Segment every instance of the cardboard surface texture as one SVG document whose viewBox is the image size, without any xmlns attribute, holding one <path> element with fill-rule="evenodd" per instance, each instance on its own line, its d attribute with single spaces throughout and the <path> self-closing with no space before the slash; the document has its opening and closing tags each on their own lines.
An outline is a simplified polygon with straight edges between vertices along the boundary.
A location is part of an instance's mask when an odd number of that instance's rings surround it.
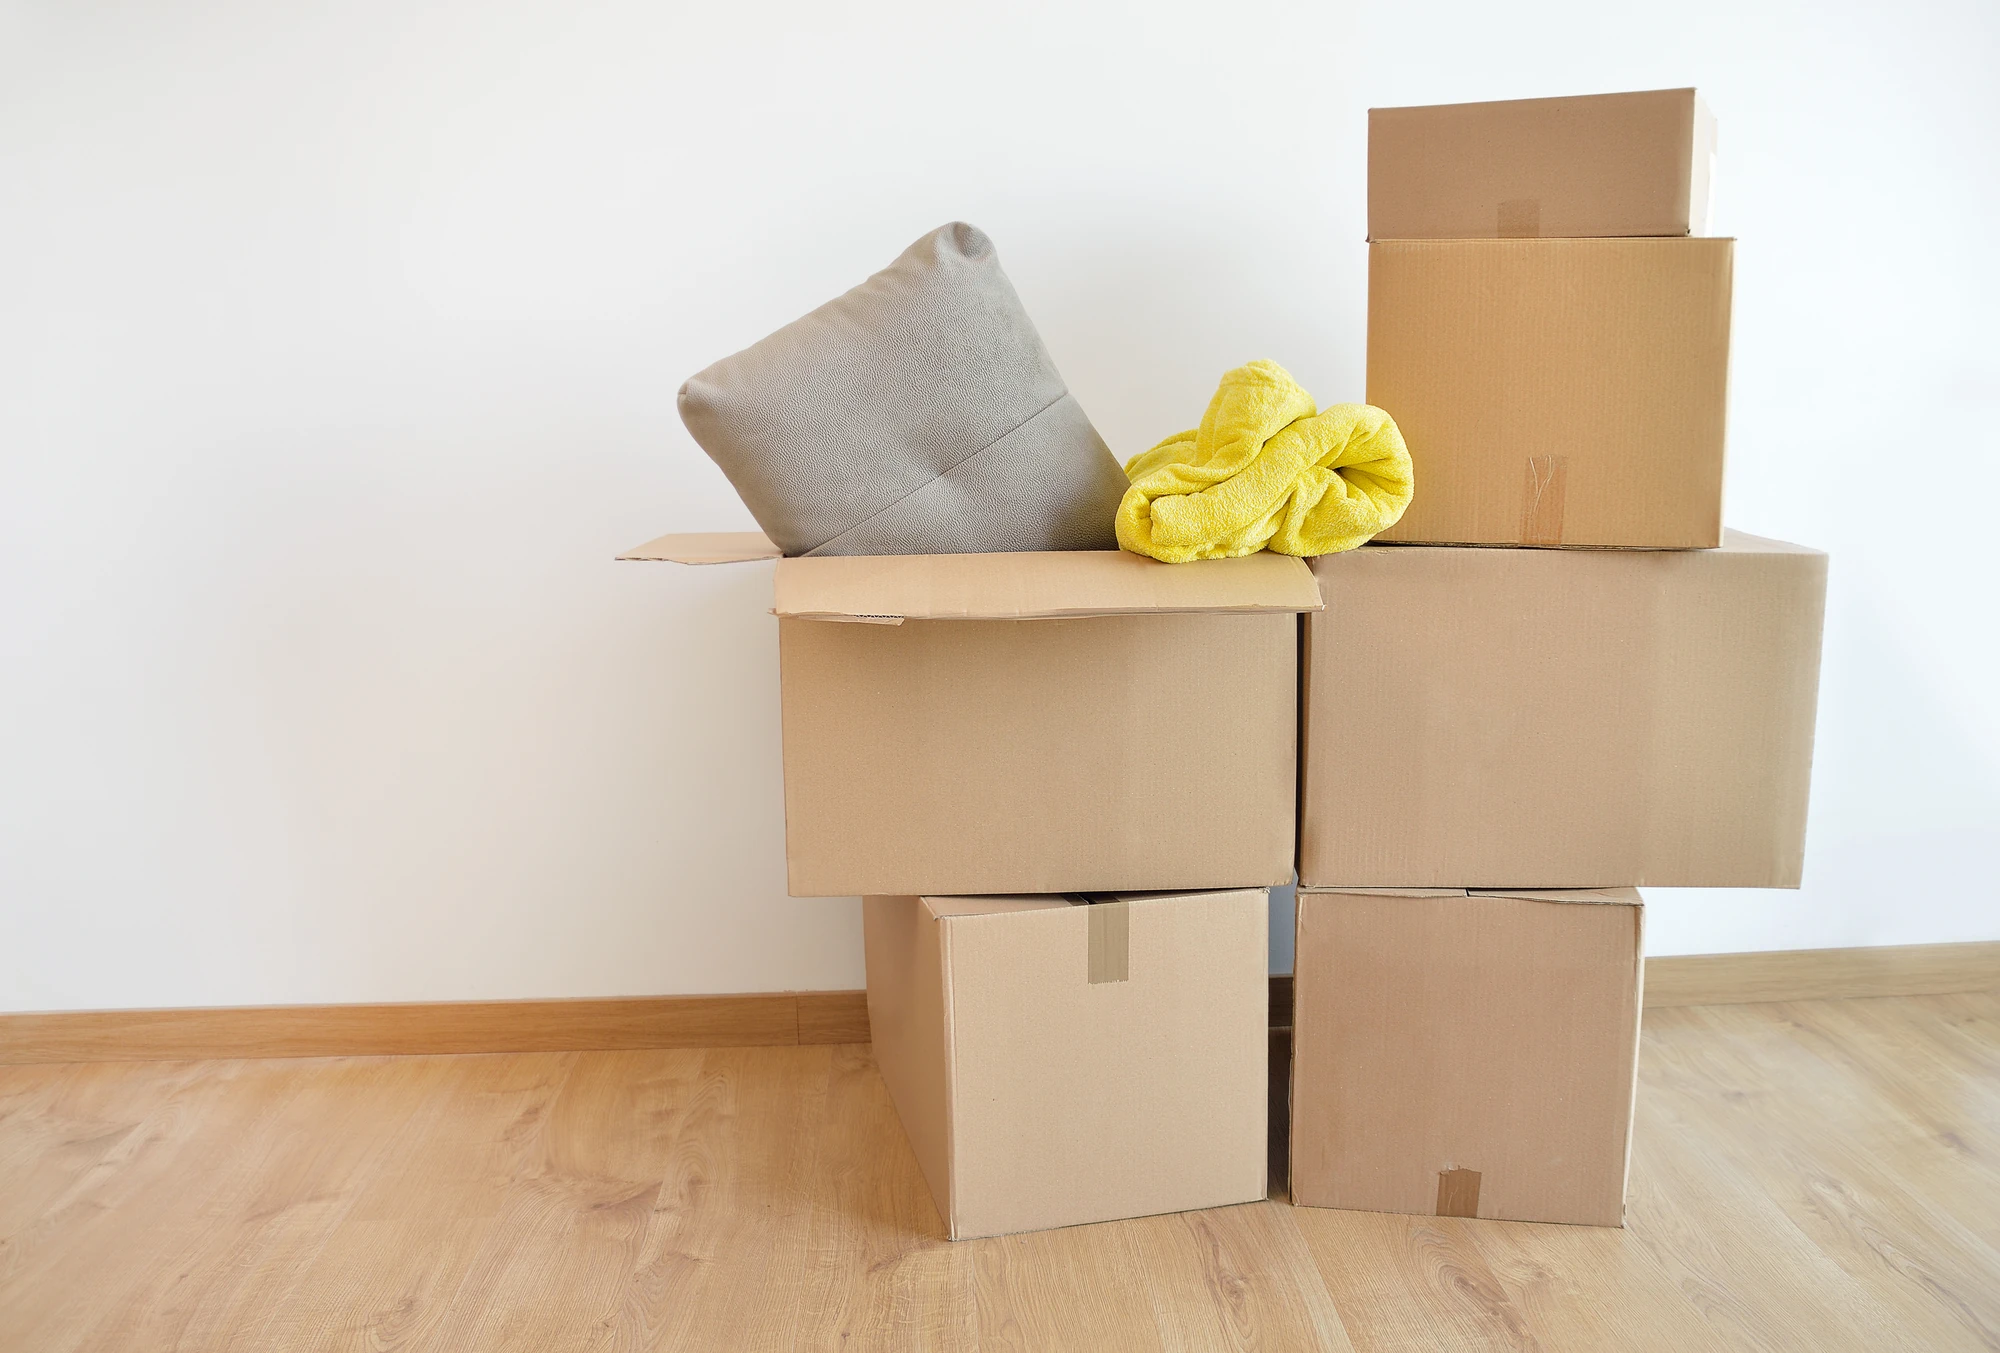
<svg viewBox="0 0 2000 1353">
<path fill-rule="evenodd" d="M 1310 572 L 1301 561 L 1268 554 L 1204 565 L 1165 565 L 1126 554 L 786 559 L 778 569 L 789 888 L 794 895 L 1038 893 L 1135 887 L 1173 889 L 1279 884 L 1289 879 L 1295 842 L 1297 625 L 1293 612 L 1320 604 Z M 875 617 L 884 624 L 827 623 Z"/>
<path fill-rule="evenodd" d="M 1692 88 L 1601 95 L 1370 110 L 1367 205 L 1370 239 L 1675 236 L 1706 234 L 1715 142 L 1715 122 Z"/>
<path fill-rule="evenodd" d="M 1706 551 L 1545 551 L 1373 546 L 1313 561 L 1327 607 L 1306 622 L 1299 871 L 1305 886 L 1570 888 L 1625 885 L 1798 887 L 1800 880 L 1818 684 L 1827 559 L 1820 552 L 1732 532 L 1722 548 Z"/>
<path fill-rule="evenodd" d="M 1573 893 L 1302 891 L 1297 898 L 1290 1188 L 1296 1204 L 1359 1210 L 1622 1226 L 1634 1097 L 1641 999 L 1642 904 L 1632 888 Z"/>
<path fill-rule="evenodd" d="M 1120 888 L 1185 889 L 1284 884 L 1295 857 L 1298 612 L 1319 608 L 1319 589 L 1305 561 L 1269 553 L 1176 566 L 1109 550 L 1092 552 L 780 559 L 774 581 L 779 638 L 789 890 L 794 896 L 1035 894 Z M 621 557 L 687 562 L 767 558 L 769 542 L 751 535 L 664 536 Z"/>
<path fill-rule="evenodd" d="M 776 571 L 774 612 L 781 618 L 892 622 L 911 619 L 1042 619 L 1147 614 L 1296 612 L 1317 609 L 1321 602 L 1308 568 L 1301 560 L 1271 553 L 1169 566 L 1122 550 L 1097 552 L 825 557 L 782 560 Z"/>
<path fill-rule="evenodd" d="M 864 906 L 869 1011 L 875 1056 L 951 1239 L 963 1239 L 1255 1201 L 1266 1196 L 1268 901 L 1263 889 L 1195 894 L 996 898 L 868 897 Z"/>
<path fill-rule="evenodd" d="M 678 533 L 664 535 L 619 555 L 619 560 L 672 562 L 695 565 L 743 562 L 779 558 L 783 552 L 761 532 Z"/>
<path fill-rule="evenodd" d="M 1386 542 L 1686 548 L 1715 546 L 1720 542 L 1734 241 L 1723 239 L 1396 240 L 1370 245 L 1367 399 L 1394 417 L 1411 450 L 1416 494 L 1404 518 L 1378 538 Z"/>
</svg>

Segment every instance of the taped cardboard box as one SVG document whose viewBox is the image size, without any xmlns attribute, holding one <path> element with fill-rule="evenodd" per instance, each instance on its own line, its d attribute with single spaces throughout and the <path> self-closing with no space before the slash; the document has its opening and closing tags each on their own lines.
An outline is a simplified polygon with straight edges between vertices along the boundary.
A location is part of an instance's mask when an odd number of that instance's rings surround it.
<svg viewBox="0 0 2000 1353">
<path fill-rule="evenodd" d="M 1498 893 L 1455 890 L 1300 891 L 1297 898 L 1290 1181 L 1293 1201 L 1302 1205 L 1389 1212 L 1618 1226 L 1623 1222 L 1641 1005 L 1643 908 L 1636 890 Z"/>
<path fill-rule="evenodd" d="M 1369 110 L 1369 234 L 1371 239 L 1674 236 L 1707 234 L 1715 139 L 1715 122 L 1693 88 L 1598 95 Z"/>
<path fill-rule="evenodd" d="M 1319 607 L 1318 588 L 1302 560 L 1269 554 L 1175 566 L 1111 551 L 779 559 L 776 569 L 789 888 L 793 895 L 1050 893 L 1120 888 L 1185 889 L 1286 883 L 1295 857 L 1297 613 Z M 777 557 L 769 542 L 755 535 L 666 536 L 623 557 L 700 563 Z"/>
<path fill-rule="evenodd" d="M 1193 894 L 962 898 L 868 897 L 864 906 L 869 1018 L 875 1056 L 951 1239 L 987 1236 L 1261 1200 L 1267 1189 L 1268 901 L 1265 889 Z"/>
<path fill-rule="evenodd" d="M 1587 887 L 1620 885 L 1797 887 L 1800 881 L 1818 686 L 1827 557 L 1810 549 L 1732 532 L 1720 549 L 1705 551 L 1538 551 L 1374 546 L 1312 561 L 1327 605 L 1306 622 L 1299 870 L 1306 886 Z"/>
<path fill-rule="evenodd" d="M 1394 416 L 1409 445 L 1417 480 L 1414 501 L 1383 541 L 1511 545 L 1687 548 L 1716 546 L 1721 537 L 1733 245 L 1728 239 L 1395 240 L 1370 245 L 1367 399 Z"/>
</svg>

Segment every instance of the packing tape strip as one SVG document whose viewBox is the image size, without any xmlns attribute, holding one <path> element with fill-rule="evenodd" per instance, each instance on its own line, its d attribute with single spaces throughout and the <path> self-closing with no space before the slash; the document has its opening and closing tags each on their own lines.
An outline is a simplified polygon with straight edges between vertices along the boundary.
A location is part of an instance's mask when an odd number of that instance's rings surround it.
<svg viewBox="0 0 2000 1353">
<path fill-rule="evenodd" d="M 1481 1172 L 1467 1169 L 1446 1169 L 1439 1172 L 1439 1178 L 1435 1216 L 1477 1218 L 1481 1179 Z"/>
<path fill-rule="evenodd" d="M 1540 198 L 1525 198 L 1500 201 L 1496 213 L 1496 235 L 1501 238 L 1540 238 Z"/>
<path fill-rule="evenodd" d="M 1090 984 L 1129 981 L 1129 905 L 1121 901 L 1097 901 L 1087 894 L 1063 894 L 1070 904 L 1087 907 L 1087 977 Z"/>
<path fill-rule="evenodd" d="M 1122 902 L 1093 903 L 1088 912 L 1088 981 L 1092 984 L 1123 982 L 1129 980 L 1129 904 Z"/>
<path fill-rule="evenodd" d="M 1564 456 L 1535 456 L 1526 459 L 1524 491 L 1519 533 L 1522 543 L 1532 545 L 1559 545 L 1563 540 L 1565 496 L 1568 457 Z"/>
</svg>

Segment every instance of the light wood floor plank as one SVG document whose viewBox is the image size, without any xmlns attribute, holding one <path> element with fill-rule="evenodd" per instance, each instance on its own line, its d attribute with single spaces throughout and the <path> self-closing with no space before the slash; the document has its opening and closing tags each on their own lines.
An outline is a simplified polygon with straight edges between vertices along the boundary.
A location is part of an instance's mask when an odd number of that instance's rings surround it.
<svg viewBox="0 0 2000 1353">
<path fill-rule="evenodd" d="M 1888 1162 L 1939 1151 L 1920 1129 L 1901 1114 L 1885 1112 L 1866 1075 L 1849 1060 L 1797 1039 L 1800 1021 L 1812 1016 L 1787 1006 L 1719 1007 L 1690 1011 L 1688 1037 L 1672 1041 L 1674 1057 L 1654 1059 L 1675 1082 L 1677 1093 L 1662 1097 L 1666 1117 L 1685 1136 L 1700 1136 L 1774 1204 L 1808 1240 L 1894 1316 L 1905 1333 L 1930 1349 L 2000 1347 L 2000 1289 L 1990 1279 L 2000 1268 L 2000 1253 L 1900 1181 Z M 1747 1113 L 1762 1126 L 1755 1135 L 1732 1132 Z"/>
<path fill-rule="evenodd" d="M 943 1239 L 943 1225 L 868 1048 L 847 1045 L 831 1052 L 822 1150 L 813 1182 L 806 1269 L 795 1298 L 795 1346 L 802 1349 L 971 1350 L 978 1347 L 972 1284 L 974 1251 Z"/>
<path fill-rule="evenodd" d="M 1266 1202 L 1144 1219 L 1129 1224 L 1163 1347 L 1177 1350 L 1246 1349 L 1352 1350 L 1353 1346 L 1287 1203 Z"/>
<path fill-rule="evenodd" d="M 1670 1349 L 1680 1353 L 1729 1348 L 1731 1344 L 1706 1324 L 1632 1230 L 1522 1223 L 1467 1228 L 1497 1285 L 1539 1343 L 1551 1349 Z M 1616 1301 L 1603 1300 L 1604 1292 L 1617 1292 Z"/>
<path fill-rule="evenodd" d="M 639 1255 L 648 1301 L 642 1320 L 663 1348 L 693 1348 L 727 1330 L 731 1348 L 757 1350 L 790 1348 L 797 1314 L 790 1291 L 807 1265 L 811 1194 L 827 1110 L 832 1048 L 818 1047 L 706 1052 L 675 1135 L 671 1155 Z"/>
<path fill-rule="evenodd" d="M 496 1229 L 505 1212 L 508 1188 L 533 1156 L 542 1119 L 573 1064 L 574 1054 L 528 1054 L 423 1060 L 442 1071 L 429 1092 L 437 1107 L 418 1122 L 405 1145 L 361 1186 L 345 1214 L 300 1276 L 292 1295 L 233 1346 L 244 1349 L 371 1350 L 402 1348 L 472 1348 L 468 1330 L 489 1297 L 475 1281 L 467 1285 L 481 1256 L 506 1238 Z M 463 1290 L 469 1304 L 457 1305 Z"/>
<path fill-rule="evenodd" d="M 291 1063 L 212 1062 L 194 1065 L 185 1079 L 167 1084 L 155 1107 L 100 1160 L 79 1175 L 17 1238 L 16 1251 L 3 1276 L 6 1298 L 0 1305 L 0 1347 L 51 1353 L 81 1347 L 100 1323 L 146 1281 L 155 1256 L 164 1249 L 184 1249 L 208 1224 L 207 1208 L 217 1191 L 240 1187 L 241 1146 L 303 1090 L 310 1073 Z"/>
<path fill-rule="evenodd" d="M 344 1060 L 305 1070 L 299 1090 L 276 1116 L 237 1142 L 228 1174 L 214 1180 L 200 1213 L 200 1224 L 152 1252 L 143 1277 L 81 1343 L 82 1349 L 216 1349 L 239 1337 L 244 1315 L 273 1308 L 351 1205 L 359 1182 L 393 1149 L 400 1127 L 424 1109 L 438 1074 L 425 1059 Z"/>
<path fill-rule="evenodd" d="M 1687 1072 L 1686 1061 L 1702 1036 L 1702 1007 L 1658 1012 L 1666 1017 L 1649 1021 L 1641 1059 L 1642 1077 L 1628 1224 L 1709 1323 L 1736 1347 L 1775 1351 L 1802 1348 L 1916 1349 L 1924 1346 L 1907 1332 L 1895 1313 L 1811 1241 L 1750 1173 L 1731 1160 L 1730 1146 L 1739 1139 L 1762 1141 L 1772 1132 L 1771 1114 L 1784 1112 L 1786 1082 L 1746 1080 L 1730 1089 L 1735 1111 L 1724 1139 L 1708 1135 L 1692 1122 L 1683 1101 L 1708 1093 L 1707 1087 Z"/>
<path fill-rule="evenodd" d="M 1281 1201 L 952 1245 L 948 1242 L 866 1047 L 837 1045 L 360 1059 L 0 1067 L 0 1350 L 68 1350 L 927 1349 L 1953 1349 L 2000 1347 L 2000 999 L 1977 993 L 1649 1010 L 1628 1222 L 1625 1231 L 1294 1209 Z M 1274 1042 L 1274 1107 L 1283 1111 L 1283 1048 Z"/>
</svg>

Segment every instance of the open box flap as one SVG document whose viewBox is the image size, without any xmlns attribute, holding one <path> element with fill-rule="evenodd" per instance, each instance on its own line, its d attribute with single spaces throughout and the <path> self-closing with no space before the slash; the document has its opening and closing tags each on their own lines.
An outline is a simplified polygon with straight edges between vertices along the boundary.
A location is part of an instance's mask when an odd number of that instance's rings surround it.
<svg viewBox="0 0 2000 1353">
<path fill-rule="evenodd" d="M 1037 619 L 1161 613 L 1318 611 L 1322 607 L 1317 582 L 1302 559 L 1265 552 L 1239 558 L 1170 565 L 1122 551 L 809 557 L 781 559 L 776 571 L 774 612 L 781 617 L 894 624 L 906 619 Z"/>
<path fill-rule="evenodd" d="M 697 533 L 675 533 L 661 536 L 618 555 L 618 560 L 637 561 L 658 561 L 697 565 L 743 562 L 779 558 L 783 552 L 761 532 Z"/>
</svg>

